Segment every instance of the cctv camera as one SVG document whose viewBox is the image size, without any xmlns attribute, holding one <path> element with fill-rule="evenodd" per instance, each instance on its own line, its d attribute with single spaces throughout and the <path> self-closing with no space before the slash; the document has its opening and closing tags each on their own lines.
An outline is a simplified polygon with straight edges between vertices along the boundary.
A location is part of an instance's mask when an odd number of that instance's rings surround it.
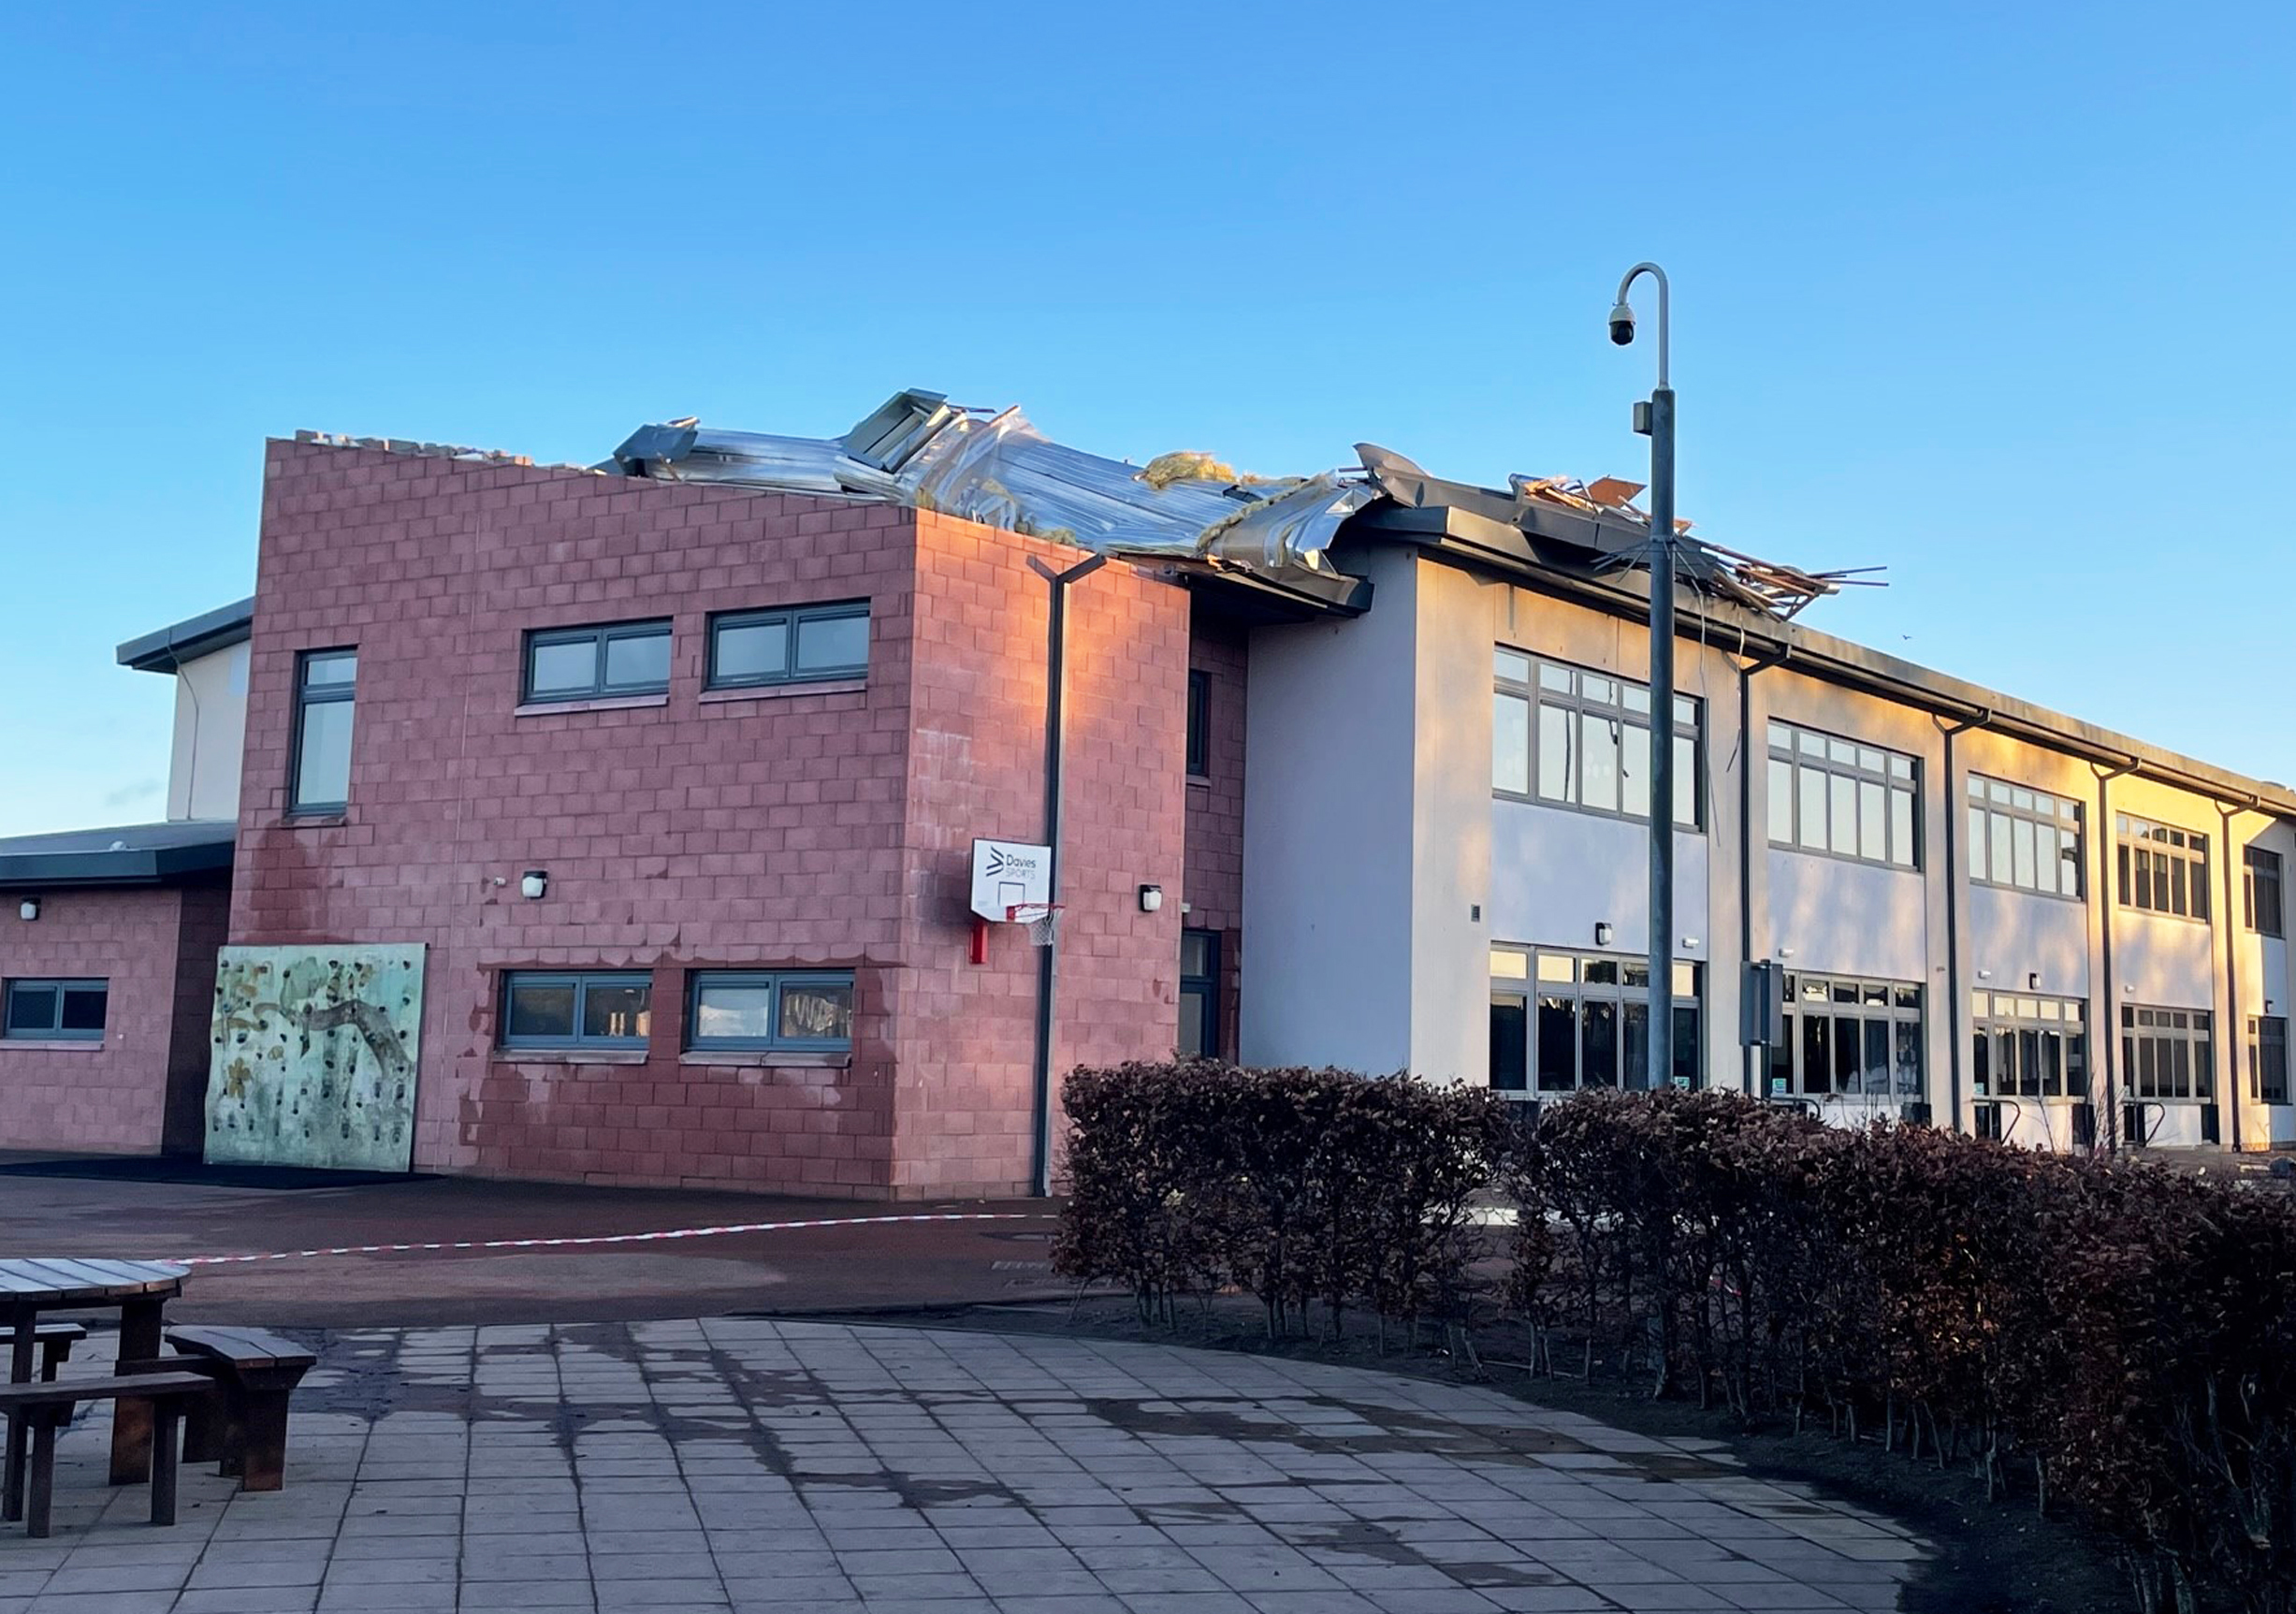
<svg viewBox="0 0 2296 1614">
<path fill-rule="evenodd" d="M 1635 314 L 1630 306 L 1622 301 L 1614 307 L 1609 316 L 1609 335 L 1614 344 L 1623 346 L 1632 343 L 1635 333 Z"/>
</svg>

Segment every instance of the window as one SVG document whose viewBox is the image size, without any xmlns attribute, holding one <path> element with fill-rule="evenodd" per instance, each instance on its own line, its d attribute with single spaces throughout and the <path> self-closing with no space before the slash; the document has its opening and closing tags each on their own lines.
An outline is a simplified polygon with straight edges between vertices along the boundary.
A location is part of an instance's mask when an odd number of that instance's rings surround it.
<svg viewBox="0 0 2296 1614">
<path fill-rule="evenodd" d="M 2248 1020 L 2248 1060 L 2253 1098 L 2269 1104 L 2289 1104 L 2289 1020 L 2283 1016 L 2250 1016 Z"/>
<path fill-rule="evenodd" d="M 1768 723 L 1768 828 L 1772 845 L 1911 869 L 1919 867 L 1919 763 L 1916 758 L 1774 720 Z"/>
<path fill-rule="evenodd" d="M 1788 973 L 1784 984 L 1785 1012 L 1780 1043 L 1771 1049 L 1767 1090 L 1774 1097 L 1843 1095 L 1918 1099 L 1923 1092 L 1923 990 L 1918 983 Z"/>
<path fill-rule="evenodd" d="M 2252 846 L 2244 850 L 2244 906 L 2246 929 L 2259 934 L 2276 937 L 2285 936 L 2283 899 L 2283 863 L 2279 855 Z"/>
<path fill-rule="evenodd" d="M 2124 907 L 2204 922 L 2210 918 L 2208 837 L 2203 834 L 2158 824 L 2124 815 L 2116 815 L 2118 902 Z"/>
<path fill-rule="evenodd" d="M 300 813 L 338 811 L 347 806 L 357 658 L 355 647 L 302 652 L 298 662 L 290 810 Z"/>
<path fill-rule="evenodd" d="M 2084 859 L 2083 807 L 2075 802 L 2006 782 L 1972 775 L 1968 778 L 1969 872 L 1972 881 L 2078 899 L 2082 896 Z"/>
<path fill-rule="evenodd" d="M 1490 953 L 1491 988 L 1489 1086 L 1503 1093 L 1519 1095 L 1567 1093 L 1584 1087 L 1644 1088 L 1649 1084 L 1649 971 L 1646 958 L 1494 946 Z M 1678 1087 L 1696 1087 L 1702 1064 L 1702 968 L 1694 963 L 1678 962 L 1673 966 L 1674 1020 L 1671 1083 Z"/>
<path fill-rule="evenodd" d="M 686 1045 L 692 1050 L 761 1050 L 807 1052 L 847 1052 L 852 1045 L 854 980 L 850 971 L 765 972 L 696 971 L 690 976 Z"/>
<path fill-rule="evenodd" d="M 650 1029 L 650 976 L 642 972 L 564 972 L 521 971 L 505 974 L 501 1042 L 508 1048 L 644 1048 Z"/>
<path fill-rule="evenodd" d="M 104 1036 L 108 1001 L 108 981 L 98 979 L 76 980 L 44 980 L 23 979 L 6 982 L 4 1013 L 0 1013 L 0 1037 L 10 1039 L 80 1040 L 100 1041 Z"/>
<path fill-rule="evenodd" d="M 1648 686 L 1503 648 L 1495 650 L 1492 765 L 1493 790 L 1498 794 L 1633 819 L 1648 820 L 1651 718 Z M 1699 828 L 1702 790 L 1700 703 L 1678 695 L 1674 714 L 1674 823 L 1685 828 Z"/>
<path fill-rule="evenodd" d="M 2210 1013 L 2204 1011 L 2126 1005 L 2121 1010 L 2124 1082 L 2130 1097 L 2141 1099 L 2206 1101 L 2213 1099 L 2213 1057 Z"/>
<path fill-rule="evenodd" d="M 1181 937 L 1178 1051 L 1183 1057 L 1201 1056 L 1214 1058 L 1221 1056 L 1220 1022 L 1220 949 L 1218 933 L 1210 930 L 1184 929 Z"/>
<path fill-rule="evenodd" d="M 1983 1098 L 2086 1098 L 2088 1093 L 2088 1050 L 2085 1005 L 2081 1000 L 1980 991 L 1972 994 L 1973 1057 L 1973 1092 Z"/>
<path fill-rule="evenodd" d="M 661 693 L 668 690 L 671 654 L 671 625 L 666 619 L 562 629 L 530 631 L 526 636 L 523 698 L 529 704 Z"/>
<path fill-rule="evenodd" d="M 1209 773 L 1208 695 L 1208 675 L 1201 670 L 1192 670 L 1188 673 L 1185 737 L 1185 771 L 1191 777 L 1207 777 Z"/>
<path fill-rule="evenodd" d="M 741 688 L 859 677 L 866 674 L 869 633 L 869 605 L 864 602 L 727 613 L 710 618 L 707 688 Z"/>
</svg>

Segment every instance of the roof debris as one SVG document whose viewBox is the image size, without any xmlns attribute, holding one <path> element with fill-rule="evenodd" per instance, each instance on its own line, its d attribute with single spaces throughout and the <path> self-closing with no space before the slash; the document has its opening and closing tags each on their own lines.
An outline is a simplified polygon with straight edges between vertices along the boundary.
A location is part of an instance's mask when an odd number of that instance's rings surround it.
<svg viewBox="0 0 2296 1614">
<path fill-rule="evenodd" d="M 704 428 L 692 417 L 639 428 L 599 470 L 633 476 L 894 502 L 1091 549 L 1237 571 L 1335 603 L 1359 584 L 1336 565 L 1330 551 L 1350 517 L 1383 499 L 1406 507 L 1453 505 L 1516 527 L 1599 568 L 1630 563 L 1649 546 L 1648 514 L 1631 502 L 1644 486 L 1619 478 L 1511 477 L 1505 492 L 1441 480 L 1376 444 L 1358 443 L 1359 466 L 1285 478 L 1246 475 L 1207 452 L 1164 453 L 1141 469 L 1050 442 L 1015 409 L 995 411 L 952 404 L 941 393 L 901 391 L 842 436 L 820 440 Z M 1815 600 L 1865 579 L 1851 572 L 1808 572 L 1687 537 L 1691 522 L 1677 522 L 1679 573 L 1687 585 L 1775 617 L 1791 618 Z M 1578 518 L 1560 524 L 1541 515 L 1549 511 Z"/>
</svg>

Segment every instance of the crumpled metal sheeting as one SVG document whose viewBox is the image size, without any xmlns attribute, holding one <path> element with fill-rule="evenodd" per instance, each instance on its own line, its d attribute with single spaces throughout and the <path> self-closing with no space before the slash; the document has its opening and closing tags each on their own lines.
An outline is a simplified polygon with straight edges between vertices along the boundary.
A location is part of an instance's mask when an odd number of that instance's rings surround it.
<svg viewBox="0 0 2296 1614">
<path fill-rule="evenodd" d="M 1224 562 L 1276 576 L 1296 566 L 1327 577 L 1338 575 L 1326 554 L 1342 523 L 1377 495 L 1368 482 L 1327 473 L 1311 477 L 1246 482 L 1179 480 L 1154 487 L 1133 466 L 1048 441 L 1014 408 L 992 415 L 950 410 L 888 470 L 856 458 L 849 447 L 855 433 L 836 439 L 807 439 L 687 427 L 647 427 L 633 435 L 615 456 L 625 469 L 651 477 L 886 499 L 1094 550 Z M 862 425 L 878 422 L 905 400 L 933 396 L 903 393 Z"/>
</svg>

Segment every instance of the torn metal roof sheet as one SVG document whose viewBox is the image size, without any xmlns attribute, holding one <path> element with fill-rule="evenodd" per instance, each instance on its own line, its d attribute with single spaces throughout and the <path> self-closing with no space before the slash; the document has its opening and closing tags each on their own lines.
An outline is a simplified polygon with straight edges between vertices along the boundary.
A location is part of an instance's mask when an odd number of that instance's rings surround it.
<svg viewBox="0 0 2296 1614">
<path fill-rule="evenodd" d="M 942 394 L 912 389 L 896 395 L 842 436 L 819 440 L 705 428 L 690 419 L 640 428 L 599 469 L 631 476 L 893 502 L 1097 551 L 1135 558 L 1160 558 L 1238 573 L 1340 606 L 1353 597 L 1359 582 L 1334 564 L 1331 548 L 1350 517 L 1381 499 L 1409 507 L 1440 503 L 1463 507 L 1578 548 L 1596 565 L 1629 563 L 1649 545 L 1648 516 L 1629 502 L 1641 486 L 1614 479 L 1513 478 L 1507 492 L 1444 481 L 1376 444 L 1357 444 L 1360 468 L 1286 477 L 1250 477 L 1205 454 L 1166 454 L 1142 466 L 1085 453 L 1048 440 L 1016 408 L 995 412 L 952 404 Z M 1684 536 L 1679 565 L 1684 583 L 1767 614 L 1788 617 L 1852 578 L 1776 566 Z M 1558 526 L 1547 515 L 1579 517 Z"/>
<path fill-rule="evenodd" d="M 1319 593 L 1354 582 L 1330 565 L 1327 551 L 1344 520 L 1377 496 L 1363 478 L 1334 473 L 1263 479 L 1242 476 L 1206 456 L 1169 455 L 1144 468 L 1068 448 L 1047 439 L 1015 408 L 995 413 L 952 405 L 939 394 L 909 390 L 897 395 L 841 438 L 808 439 L 706 429 L 690 421 L 643 428 L 616 450 L 615 464 L 626 473 L 683 482 L 720 483 L 885 500 L 1094 550 L 1233 566 Z"/>
</svg>

